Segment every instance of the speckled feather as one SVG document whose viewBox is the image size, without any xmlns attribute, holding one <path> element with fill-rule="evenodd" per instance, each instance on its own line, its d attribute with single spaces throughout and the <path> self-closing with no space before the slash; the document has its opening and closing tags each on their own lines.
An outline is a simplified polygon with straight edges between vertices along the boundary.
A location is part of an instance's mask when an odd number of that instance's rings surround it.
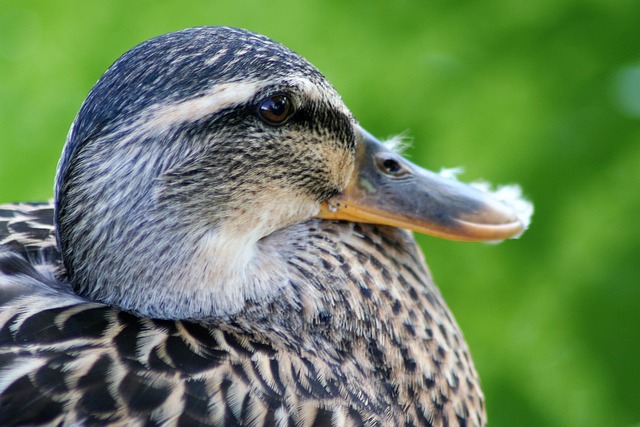
<svg viewBox="0 0 640 427">
<path fill-rule="evenodd" d="M 86 99 L 70 131 L 59 166 L 54 203 L 0 205 L 0 425 L 157 425 L 278 426 L 480 426 L 485 424 L 484 400 L 466 343 L 434 283 L 411 233 L 390 227 L 314 219 L 319 203 L 344 188 L 353 168 L 358 124 L 326 79 L 304 59 L 275 42 L 241 29 L 198 28 L 159 37 L 130 50 L 107 71 Z M 284 92 L 296 103 L 296 113 L 286 126 L 270 126 L 256 117 L 256 101 Z"/>
<path fill-rule="evenodd" d="M 104 305 L 80 299 L 66 285 L 54 239 L 50 204 L 2 206 L 1 211 L 0 285 L 15 292 L 2 292 L 0 303 L 0 425 L 125 423 L 135 425 L 382 425 L 482 425 L 484 418 L 483 398 L 466 344 L 430 276 L 412 237 L 403 230 L 359 224 L 313 220 L 296 226 L 297 237 L 287 249 L 291 266 L 320 290 L 326 310 L 310 318 L 300 294 L 300 308 L 287 313 L 275 302 L 268 308 L 256 306 L 224 322 L 193 322 L 144 319 Z"/>
</svg>

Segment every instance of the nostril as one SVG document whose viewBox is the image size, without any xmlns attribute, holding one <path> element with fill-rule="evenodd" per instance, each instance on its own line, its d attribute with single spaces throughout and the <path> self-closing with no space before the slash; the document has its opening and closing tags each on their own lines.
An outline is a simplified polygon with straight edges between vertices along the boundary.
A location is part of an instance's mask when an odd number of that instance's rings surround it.
<svg viewBox="0 0 640 427">
<path fill-rule="evenodd" d="M 392 159 L 385 159 L 383 162 L 383 166 L 386 171 L 391 174 L 395 174 L 397 173 L 402 169 L 401 166 L 396 160 Z"/>
<path fill-rule="evenodd" d="M 381 170 L 386 174 L 397 177 L 401 176 L 407 173 L 408 171 L 399 161 L 393 158 L 384 158 L 380 159 L 378 163 Z"/>
</svg>

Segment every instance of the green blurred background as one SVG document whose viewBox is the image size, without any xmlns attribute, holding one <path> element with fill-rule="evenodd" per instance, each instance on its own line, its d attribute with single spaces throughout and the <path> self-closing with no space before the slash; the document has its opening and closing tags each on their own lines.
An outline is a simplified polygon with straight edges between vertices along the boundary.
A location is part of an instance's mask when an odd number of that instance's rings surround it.
<svg viewBox="0 0 640 427">
<path fill-rule="evenodd" d="M 411 160 L 430 168 L 465 166 L 464 180 L 486 179 L 495 183 L 519 182 L 537 207 L 532 226 L 522 239 L 497 245 L 458 243 L 420 237 L 428 262 L 470 345 L 484 385 L 491 426 L 640 426 L 640 47 L 640 2 L 636 0 L 562 0 L 526 2 L 504 0 L 367 2 L 361 1 L 149 1 L 0 1 L 0 202 L 42 200 L 50 198 L 57 159 L 71 121 L 92 84 L 121 53 L 139 42 L 162 33 L 197 25 L 232 25 L 259 31 L 298 51 L 327 75 L 364 126 L 381 138 L 405 131 L 412 139 Z"/>
</svg>

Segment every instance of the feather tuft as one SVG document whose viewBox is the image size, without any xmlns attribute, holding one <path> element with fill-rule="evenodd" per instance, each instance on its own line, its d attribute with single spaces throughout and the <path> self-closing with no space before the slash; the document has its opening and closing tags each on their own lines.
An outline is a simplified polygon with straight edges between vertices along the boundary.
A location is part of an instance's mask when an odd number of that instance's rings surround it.
<svg viewBox="0 0 640 427">
<path fill-rule="evenodd" d="M 384 145 L 389 149 L 398 154 L 404 154 L 407 148 L 411 146 L 412 142 L 412 138 L 405 133 L 403 133 L 390 137 L 384 141 Z"/>
</svg>

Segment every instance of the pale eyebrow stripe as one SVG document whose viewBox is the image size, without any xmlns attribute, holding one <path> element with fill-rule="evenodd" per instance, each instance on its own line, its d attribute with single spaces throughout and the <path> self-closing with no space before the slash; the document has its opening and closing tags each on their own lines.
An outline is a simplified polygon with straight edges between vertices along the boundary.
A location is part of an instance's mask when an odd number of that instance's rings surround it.
<svg viewBox="0 0 640 427">
<path fill-rule="evenodd" d="M 222 84 L 216 87 L 206 95 L 171 104 L 155 104 L 141 114 L 132 126 L 135 134 L 161 134 L 171 129 L 177 124 L 195 122 L 230 107 L 242 104 L 251 99 L 262 85 L 258 82 L 236 82 Z"/>
<path fill-rule="evenodd" d="M 251 81 L 224 83 L 217 86 L 210 92 L 203 96 L 172 104 L 157 104 L 150 107 L 140 118 L 140 125 L 144 125 L 144 130 L 151 132 L 159 132 L 180 123 L 196 122 L 217 112 L 230 107 L 243 104 L 248 101 L 263 87 L 267 85 L 263 79 L 259 81 Z M 307 79 L 299 78 L 285 78 L 278 82 L 270 83 L 284 83 L 290 86 L 298 88 L 308 99 L 323 100 L 321 89 Z"/>
</svg>

